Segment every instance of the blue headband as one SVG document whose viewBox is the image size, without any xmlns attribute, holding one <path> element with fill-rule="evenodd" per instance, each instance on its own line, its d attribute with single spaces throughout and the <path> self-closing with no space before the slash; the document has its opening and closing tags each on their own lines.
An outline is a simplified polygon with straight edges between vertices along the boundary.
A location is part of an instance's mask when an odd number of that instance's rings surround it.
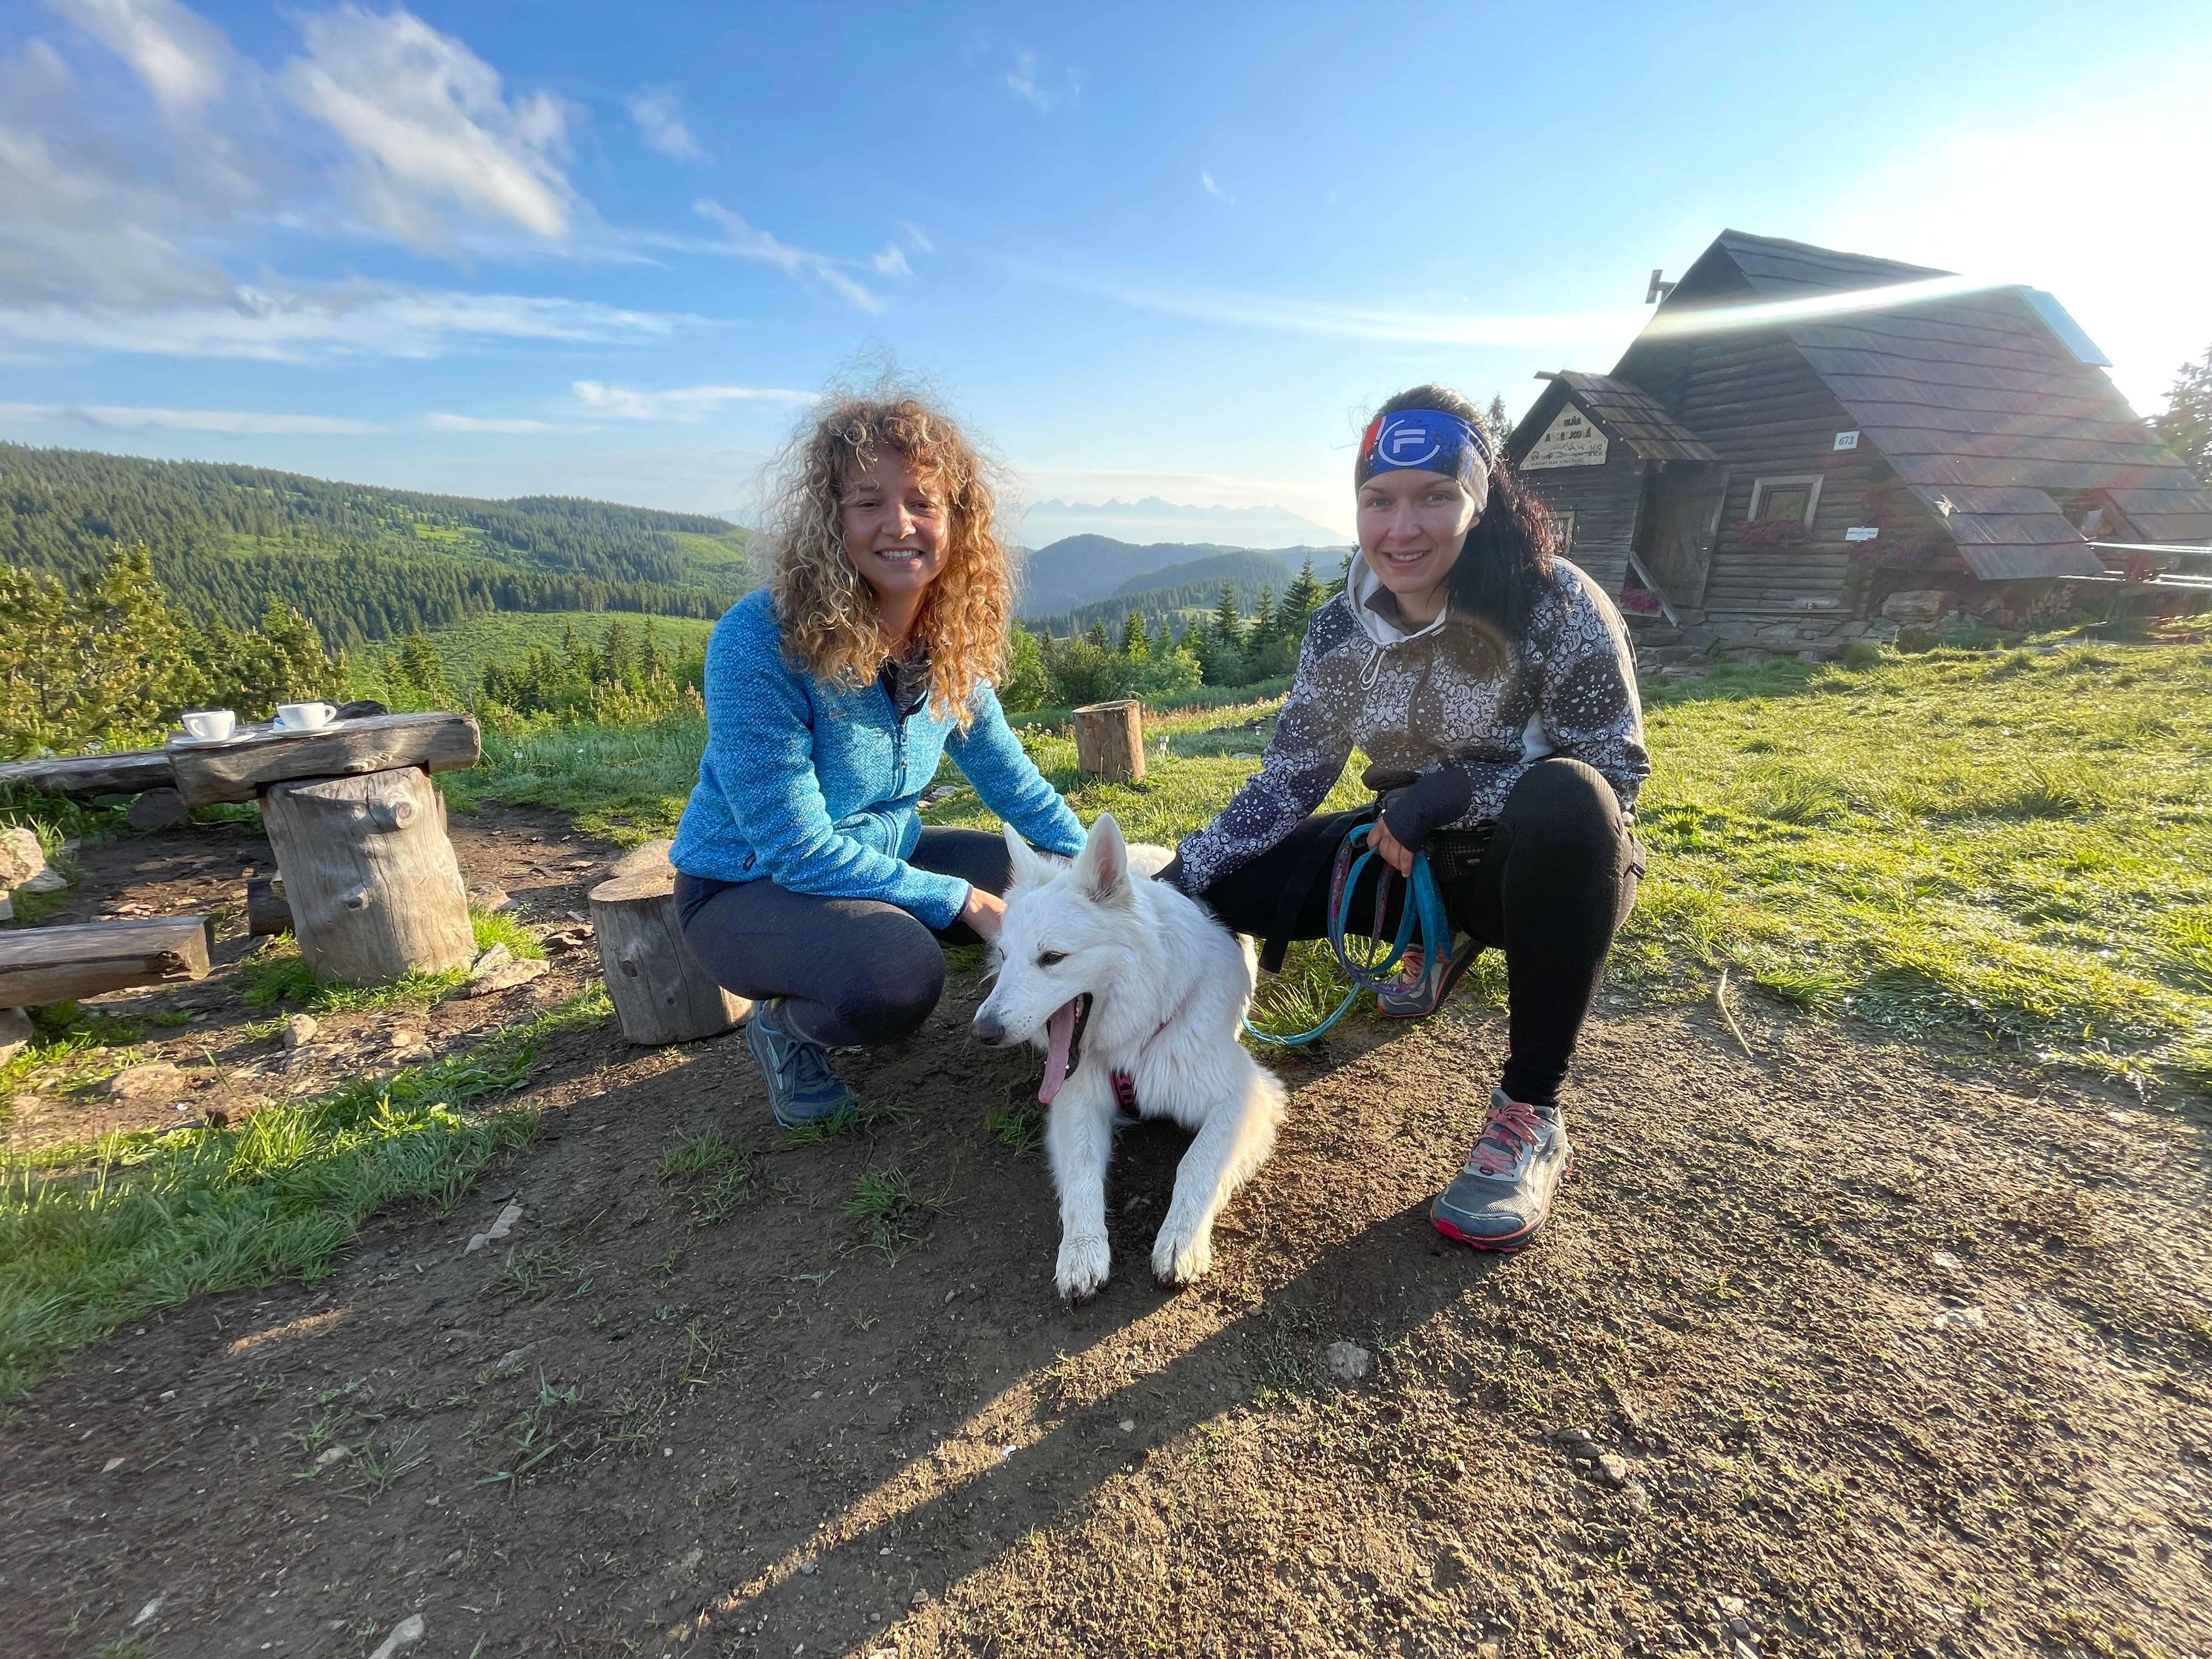
<svg viewBox="0 0 2212 1659">
<path fill-rule="evenodd" d="M 1480 503 L 1486 500 L 1492 458 L 1490 441 L 1479 427 L 1451 413 L 1432 410 L 1406 410 L 1377 416 L 1364 434 L 1355 474 L 1355 485 L 1363 484 L 1377 472 L 1410 469 L 1434 472 L 1457 478 Z"/>
</svg>

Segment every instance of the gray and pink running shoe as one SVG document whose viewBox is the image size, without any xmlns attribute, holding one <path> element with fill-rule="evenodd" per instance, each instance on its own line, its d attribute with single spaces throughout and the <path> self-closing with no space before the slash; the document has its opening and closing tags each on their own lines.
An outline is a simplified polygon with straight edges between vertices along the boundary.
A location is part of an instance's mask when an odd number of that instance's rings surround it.
<svg viewBox="0 0 2212 1659">
<path fill-rule="evenodd" d="M 1479 1249 L 1510 1252 L 1531 1244 L 1547 1218 L 1556 1189 L 1572 1164 L 1572 1149 L 1559 1106 L 1534 1106 L 1511 1100 L 1503 1091 L 1494 1091 L 1483 1130 L 1461 1172 L 1431 1205 L 1432 1225 L 1443 1234 Z"/>
</svg>

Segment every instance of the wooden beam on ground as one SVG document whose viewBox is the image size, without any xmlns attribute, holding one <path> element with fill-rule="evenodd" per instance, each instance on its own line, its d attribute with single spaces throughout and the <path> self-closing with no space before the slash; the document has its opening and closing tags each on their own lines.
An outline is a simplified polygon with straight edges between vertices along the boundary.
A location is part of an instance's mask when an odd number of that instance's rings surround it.
<svg viewBox="0 0 2212 1659">
<path fill-rule="evenodd" d="M 0 785 L 16 783 L 48 793 L 82 799 L 109 794 L 138 794 L 152 789 L 170 787 L 175 782 L 167 752 L 158 750 L 0 763 Z"/>
<path fill-rule="evenodd" d="M 315 731 L 258 730 L 218 743 L 172 738 L 165 751 L 186 805 L 195 808 L 221 802 L 250 802 L 273 784 L 305 779 L 344 777 L 410 768 L 433 772 L 473 767 L 482 754 L 477 720 L 464 714 L 440 711 L 378 716 L 341 721 Z"/>
<path fill-rule="evenodd" d="M 210 916 L 193 915 L 172 918 L 86 923 L 0 932 L 0 1006 L 28 1007 L 67 1001 L 137 986 L 167 984 L 204 979 L 209 971 L 214 927 Z"/>
</svg>

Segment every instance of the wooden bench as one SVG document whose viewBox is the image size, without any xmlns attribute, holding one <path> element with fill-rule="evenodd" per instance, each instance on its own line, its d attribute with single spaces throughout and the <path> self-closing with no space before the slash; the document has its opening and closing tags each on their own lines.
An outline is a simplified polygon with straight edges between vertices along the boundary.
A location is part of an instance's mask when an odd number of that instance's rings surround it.
<svg viewBox="0 0 2212 1659">
<path fill-rule="evenodd" d="M 163 919 L 107 921 L 0 931 L 0 1007 L 21 1008 L 74 1000 L 113 990 L 202 980 L 209 973 L 214 924 L 210 916 L 192 915 Z"/>
</svg>

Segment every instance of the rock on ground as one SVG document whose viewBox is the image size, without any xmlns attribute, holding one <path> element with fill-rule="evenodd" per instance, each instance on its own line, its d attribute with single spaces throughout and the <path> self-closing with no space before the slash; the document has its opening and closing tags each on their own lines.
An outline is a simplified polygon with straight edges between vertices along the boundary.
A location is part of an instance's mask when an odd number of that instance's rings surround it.
<svg viewBox="0 0 2212 1659">
<path fill-rule="evenodd" d="M 19 1008 L 0 1008 L 0 1063 L 10 1058 L 33 1036 L 33 1029 L 25 1011 Z"/>
<path fill-rule="evenodd" d="M 1371 1365 L 1371 1357 L 1368 1351 L 1346 1340 L 1340 1340 L 1329 1344 L 1324 1353 L 1324 1360 L 1331 1375 L 1340 1382 L 1348 1382 L 1362 1380 L 1369 1375 Z"/>
<path fill-rule="evenodd" d="M 288 1049 L 296 1049 L 312 1042 L 319 1030 L 319 1022 L 311 1015 L 301 1013 L 293 1015 L 287 1019 L 282 1036 L 283 1046 Z"/>
<path fill-rule="evenodd" d="M 107 1079 L 104 1091 L 111 1097 L 129 1100 L 143 1100 L 163 1093 L 181 1094 L 190 1085 L 181 1068 L 168 1061 L 156 1061 L 124 1068 Z"/>
<path fill-rule="evenodd" d="M 125 814 L 130 828 L 144 833 L 181 827 L 189 822 L 190 813 L 177 789 L 165 787 L 147 791 L 137 797 Z"/>
<path fill-rule="evenodd" d="M 47 866 L 44 850 L 34 831 L 27 827 L 18 826 L 0 830 L 0 892 L 22 886 Z"/>
</svg>

